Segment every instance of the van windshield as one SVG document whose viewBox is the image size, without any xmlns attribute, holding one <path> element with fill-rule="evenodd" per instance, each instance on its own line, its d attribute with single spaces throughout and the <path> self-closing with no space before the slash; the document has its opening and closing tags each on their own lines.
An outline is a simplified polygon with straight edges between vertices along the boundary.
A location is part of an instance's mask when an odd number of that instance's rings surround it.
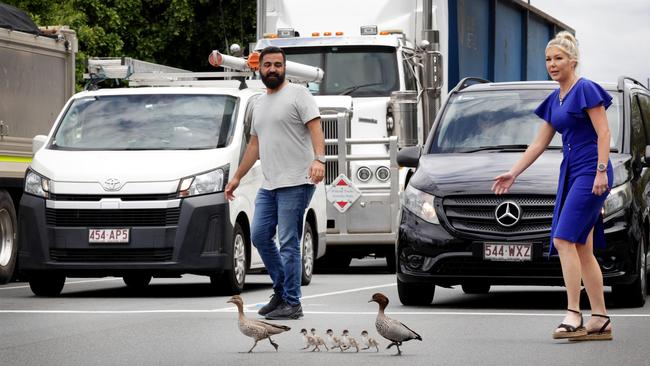
<svg viewBox="0 0 650 366">
<path fill-rule="evenodd" d="M 234 120 L 237 98 L 224 95 L 199 95 L 147 94 L 145 95 L 126 95 L 94 96 L 75 100 L 68 109 L 56 131 L 51 147 L 55 149 L 84 150 L 165 150 L 210 149 L 227 146 L 234 124 Z"/>
<path fill-rule="evenodd" d="M 320 95 L 349 95 L 357 97 L 369 96 L 389 96 L 392 91 L 399 89 L 399 84 L 397 66 L 396 51 L 394 47 L 382 46 L 327 46 L 325 47 L 290 47 L 284 48 L 287 60 L 321 68 L 324 72 L 324 78 L 322 83 L 309 83 L 308 87 L 313 94 Z"/>
<path fill-rule="evenodd" d="M 436 129 L 429 152 L 436 153 L 471 152 L 491 149 L 500 147 L 514 149 L 525 149 L 534 139 L 543 121 L 533 112 L 537 107 L 553 90 L 504 90 L 502 91 L 476 92 L 468 92 L 457 94 L 451 96 L 443 116 Z M 618 93 L 609 91 L 614 98 L 611 105 L 607 110 L 607 116 L 611 135 L 610 146 L 613 151 L 619 151 L 621 118 L 620 97 Z M 562 147 L 561 135 L 557 132 L 548 147 L 558 149 Z"/>
</svg>

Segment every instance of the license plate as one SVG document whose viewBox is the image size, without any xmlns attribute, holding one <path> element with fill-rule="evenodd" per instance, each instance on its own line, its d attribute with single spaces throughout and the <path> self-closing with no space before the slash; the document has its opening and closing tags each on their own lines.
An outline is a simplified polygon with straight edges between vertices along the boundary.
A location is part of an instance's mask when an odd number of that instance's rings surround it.
<svg viewBox="0 0 650 366">
<path fill-rule="evenodd" d="M 496 243 L 484 243 L 484 259 L 498 261 L 532 261 L 532 243 L 510 243 L 506 244 Z"/>
<path fill-rule="evenodd" d="M 119 228 L 117 229 L 89 229 L 89 235 L 88 237 L 89 243 L 129 243 L 129 238 L 130 230 L 126 228 Z"/>
</svg>

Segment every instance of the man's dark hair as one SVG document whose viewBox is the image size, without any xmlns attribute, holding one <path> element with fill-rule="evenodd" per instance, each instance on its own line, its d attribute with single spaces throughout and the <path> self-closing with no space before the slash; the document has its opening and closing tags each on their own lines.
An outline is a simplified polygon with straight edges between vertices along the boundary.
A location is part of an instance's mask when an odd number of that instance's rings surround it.
<svg viewBox="0 0 650 366">
<path fill-rule="evenodd" d="M 281 48 L 273 46 L 268 46 L 263 49 L 260 54 L 260 67 L 263 63 L 264 55 L 269 54 L 274 54 L 278 53 L 282 54 L 283 60 L 283 62 L 286 66 L 286 57 L 285 53 Z"/>
</svg>

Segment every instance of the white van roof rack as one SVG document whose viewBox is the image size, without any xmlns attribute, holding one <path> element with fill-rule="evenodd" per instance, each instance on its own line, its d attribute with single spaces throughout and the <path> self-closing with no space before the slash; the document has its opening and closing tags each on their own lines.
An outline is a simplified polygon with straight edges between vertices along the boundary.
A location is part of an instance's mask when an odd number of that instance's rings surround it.
<svg viewBox="0 0 650 366">
<path fill-rule="evenodd" d="M 128 81 L 130 87 L 157 86 L 202 86 L 236 88 L 243 89 L 247 87 L 246 80 L 254 75 L 253 71 L 237 72 L 230 71 L 220 72 L 195 72 L 139 60 L 128 57 L 118 57 L 106 58 L 92 57 L 87 60 L 87 71 L 84 75 L 84 79 L 88 81 L 86 89 L 97 89 L 99 82 L 109 79 Z"/>
</svg>

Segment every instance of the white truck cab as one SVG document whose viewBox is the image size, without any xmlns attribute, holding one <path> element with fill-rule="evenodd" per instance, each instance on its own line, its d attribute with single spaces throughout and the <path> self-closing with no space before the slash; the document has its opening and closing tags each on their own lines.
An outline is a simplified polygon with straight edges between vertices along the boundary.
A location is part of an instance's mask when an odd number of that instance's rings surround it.
<svg viewBox="0 0 650 366">
<path fill-rule="evenodd" d="M 254 199 L 263 179 L 259 160 L 242 180 L 232 202 L 226 200 L 223 191 L 228 180 L 237 169 L 250 135 L 251 105 L 264 90 L 260 88 L 241 89 L 231 82 L 227 87 L 178 86 L 106 89 L 77 93 L 67 102 L 47 137 L 41 136 L 34 139 L 35 155 L 27 173 L 25 189 L 20 208 L 20 263 L 34 294 L 48 296 L 59 295 L 67 276 L 86 277 L 121 276 L 129 287 L 139 288 L 147 285 L 152 277 L 177 277 L 185 273 L 207 275 L 216 289 L 225 294 L 240 293 L 244 287 L 246 271 L 264 268 L 261 258 L 250 241 L 250 226 L 254 212 Z M 324 184 L 320 183 L 305 214 L 302 246 L 303 268 L 303 285 L 310 283 L 314 260 L 325 253 L 326 210 Z"/>
</svg>

